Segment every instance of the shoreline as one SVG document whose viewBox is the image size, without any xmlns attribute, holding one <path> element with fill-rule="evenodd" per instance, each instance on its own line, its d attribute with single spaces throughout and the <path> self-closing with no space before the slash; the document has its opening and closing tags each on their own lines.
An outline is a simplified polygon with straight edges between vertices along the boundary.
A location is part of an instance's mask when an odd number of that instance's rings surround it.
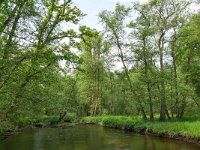
<svg viewBox="0 0 200 150">
<path fill-rule="evenodd" d="M 175 140 L 183 142 L 187 142 L 189 144 L 194 144 L 200 146 L 200 137 L 198 138 L 193 138 L 187 137 L 179 134 L 169 135 L 171 134 L 160 133 L 154 132 L 150 129 L 146 128 L 147 129 L 141 129 L 140 131 L 136 130 L 132 130 L 124 128 L 118 128 L 110 126 L 103 125 L 102 123 L 80 123 L 83 124 L 88 124 L 101 126 L 114 129 L 124 131 L 130 133 L 132 133 L 140 135 L 156 137 L 162 138 L 164 139 Z"/>
<path fill-rule="evenodd" d="M 65 123 L 51 124 L 45 124 L 41 123 L 33 124 L 29 125 L 31 124 L 24 125 L 24 126 L 14 130 L 10 130 L 6 131 L 0 133 L 0 143 L 9 137 L 16 134 L 24 132 L 22 131 L 28 128 L 32 129 L 36 128 L 34 129 L 47 128 L 64 129 L 70 127 L 72 127 L 78 124 L 66 122 Z"/>
<path fill-rule="evenodd" d="M 20 132 L 10 131 L 6 131 L 2 133 L 0 133 L 0 143 L 9 137 L 15 134 L 19 133 Z"/>
<path fill-rule="evenodd" d="M 174 132 L 165 131 L 165 132 L 158 128 L 156 132 L 152 126 L 153 126 L 157 123 L 161 123 L 159 122 L 147 122 L 139 120 L 133 119 L 133 117 L 131 121 L 130 117 L 128 122 L 126 119 L 129 117 L 125 117 L 124 117 L 119 120 L 120 116 L 99 116 L 97 117 L 82 117 L 75 121 L 73 120 L 69 120 L 69 122 L 64 122 L 56 124 L 50 124 L 52 123 L 46 124 L 41 123 L 33 124 L 27 124 L 21 127 L 16 130 L 10 130 L 0 133 L 0 142 L 1 142 L 10 136 L 11 136 L 20 132 L 24 129 L 27 128 L 61 128 L 65 129 L 66 128 L 75 126 L 79 124 L 93 124 L 102 126 L 115 129 L 120 130 L 127 132 L 132 133 L 143 135 L 147 135 L 149 136 L 162 138 L 184 142 L 197 145 L 200 146 L 200 132 L 197 137 L 190 137 L 179 133 L 174 131 Z M 168 123 L 166 122 L 162 122 L 163 125 Z M 113 117 L 114 118 L 116 119 L 114 121 Z"/>
<path fill-rule="evenodd" d="M 115 129 L 120 130 L 127 132 L 133 133 L 141 135 L 145 135 L 155 137 L 163 138 L 167 139 L 180 141 L 182 142 L 186 142 L 190 144 L 194 144 L 200 146 L 200 134 L 199 132 L 199 137 L 193 137 L 185 136 L 179 133 L 173 132 L 174 133 L 169 133 L 159 132 L 153 131 L 153 129 L 146 127 L 143 124 L 141 128 L 139 125 L 138 127 L 133 127 L 135 126 L 128 127 L 124 125 L 124 126 L 119 123 L 121 122 L 116 123 L 113 125 L 109 125 L 105 123 L 103 122 L 105 121 L 98 121 L 94 119 L 93 121 L 93 119 L 85 121 L 84 118 L 83 118 L 81 122 L 83 124 L 93 124 L 102 126 Z M 154 124 L 153 122 L 152 124 Z"/>
</svg>

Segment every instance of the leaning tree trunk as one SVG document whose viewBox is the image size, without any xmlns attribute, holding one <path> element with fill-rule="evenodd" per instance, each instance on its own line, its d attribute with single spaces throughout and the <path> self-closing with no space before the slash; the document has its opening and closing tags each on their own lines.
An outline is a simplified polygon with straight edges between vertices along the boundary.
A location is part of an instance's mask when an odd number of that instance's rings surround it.
<svg viewBox="0 0 200 150">
<path fill-rule="evenodd" d="M 146 120 L 147 120 L 147 116 L 144 108 L 142 105 L 142 103 L 138 94 L 134 89 L 132 83 L 132 82 L 130 78 L 128 70 L 125 63 L 124 58 L 123 52 L 120 44 L 119 39 L 117 35 L 115 35 L 118 49 L 119 49 L 119 54 L 121 61 L 122 62 L 125 73 L 126 76 L 129 84 L 130 89 L 134 97 L 135 99 L 136 97 L 136 102 L 139 107 L 139 108 L 142 113 L 143 119 Z"/>
</svg>

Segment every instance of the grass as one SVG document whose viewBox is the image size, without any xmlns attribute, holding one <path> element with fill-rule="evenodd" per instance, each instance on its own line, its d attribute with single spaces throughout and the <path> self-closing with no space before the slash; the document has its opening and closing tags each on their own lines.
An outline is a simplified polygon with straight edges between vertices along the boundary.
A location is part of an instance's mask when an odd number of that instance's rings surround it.
<svg viewBox="0 0 200 150">
<path fill-rule="evenodd" d="M 160 122 L 157 120 L 153 122 L 148 121 L 144 121 L 141 117 L 118 116 L 99 116 L 95 117 L 83 117 L 80 122 L 86 123 L 90 123 L 101 124 L 105 126 L 131 131 L 139 132 L 143 132 L 146 130 L 150 131 L 153 133 L 161 135 L 162 134 L 168 135 L 173 137 L 177 135 L 186 137 L 191 138 L 200 138 L 200 120 L 199 118 L 193 119 L 195 118 L 185 118 L 181 120 L 172 120 L 164 122 Z"/>
<path fill-rule="evenodd" d="M 152 124 L 152 128 L 154 132 L 163 134 L 161 133 L 172 135 L 170 136 L 177 135 L 181 135 L 186 137 L 195 138 L 199 138 L 200 136 L 200 121 L 188 122 L 190 121 L 178 121 L 174 122 L 170 121 L 172 122 L 157 122 Z"/>
</svg>

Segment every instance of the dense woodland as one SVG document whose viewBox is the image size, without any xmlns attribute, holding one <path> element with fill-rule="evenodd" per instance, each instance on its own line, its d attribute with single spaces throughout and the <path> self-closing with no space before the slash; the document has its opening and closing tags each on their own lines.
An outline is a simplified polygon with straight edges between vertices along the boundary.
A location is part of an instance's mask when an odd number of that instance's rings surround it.
<svg viewBox="0 0 200 150">
<path fill-rule="evenodd" d="M 60 116 L 60 119 L 67 114 L 75 114 L 79 116 L 114 115 L 141 116 L 145 119 L 153 120 L 156 116 L 162 121 L 168 119 L 196 115 L 200 114 L 200 11 L 194 10 L 192 6 L 198 6 L 199 1 L 185 0 L 151 0 L 144 4 L 134 2 L 129 8 L 117 3 L 114 11 L 109 11 L 105 10 L 99 13 L 99 20 L 104 28 L 103 32 L 80 24 L 80 20 L 86 15 L 70 0 L 0 0 L 0 120 L 10 120 L 22 117 L 29 117 L 43 115 L 53 115 Z"/>
</svg>

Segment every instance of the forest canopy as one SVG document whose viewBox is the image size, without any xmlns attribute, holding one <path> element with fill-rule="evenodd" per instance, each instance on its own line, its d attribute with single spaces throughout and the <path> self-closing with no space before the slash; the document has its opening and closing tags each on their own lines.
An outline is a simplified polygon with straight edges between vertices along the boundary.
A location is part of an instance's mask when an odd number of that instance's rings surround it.
<svg viewBox="0 0 200 150">
<path fill-rule="evenodd" d="M 114 11 L 104 10 L 98 14 L 99 20 L 103 27 L 102 31 L 88 27 L 79 23 L 85 15 L 73 2 L 73 0 L 2 0 L 0 3 L 0 120 L 11 120 L 23 117 L 29 117 L 43 115 L 56 115 L 75 114 L 79 116 L 114 115 L 141 116 L 145 119 L 154 120 L 155 116 L 159 116 L 160 121 L 173 118 L 181 118 L 184 116 L 199 115 L 200 107 L 200 11 L 191 11 L 193 5 L 199 5 L 199 1 L 183 0 L 150 0 L 145 3 L 141 3 L 133 2 L 132 6 L 127 7 L 119 3 L 117 3 Z M 122 68 L 119 68 L 117 64 L 121 64 Z"/>
</svg>

